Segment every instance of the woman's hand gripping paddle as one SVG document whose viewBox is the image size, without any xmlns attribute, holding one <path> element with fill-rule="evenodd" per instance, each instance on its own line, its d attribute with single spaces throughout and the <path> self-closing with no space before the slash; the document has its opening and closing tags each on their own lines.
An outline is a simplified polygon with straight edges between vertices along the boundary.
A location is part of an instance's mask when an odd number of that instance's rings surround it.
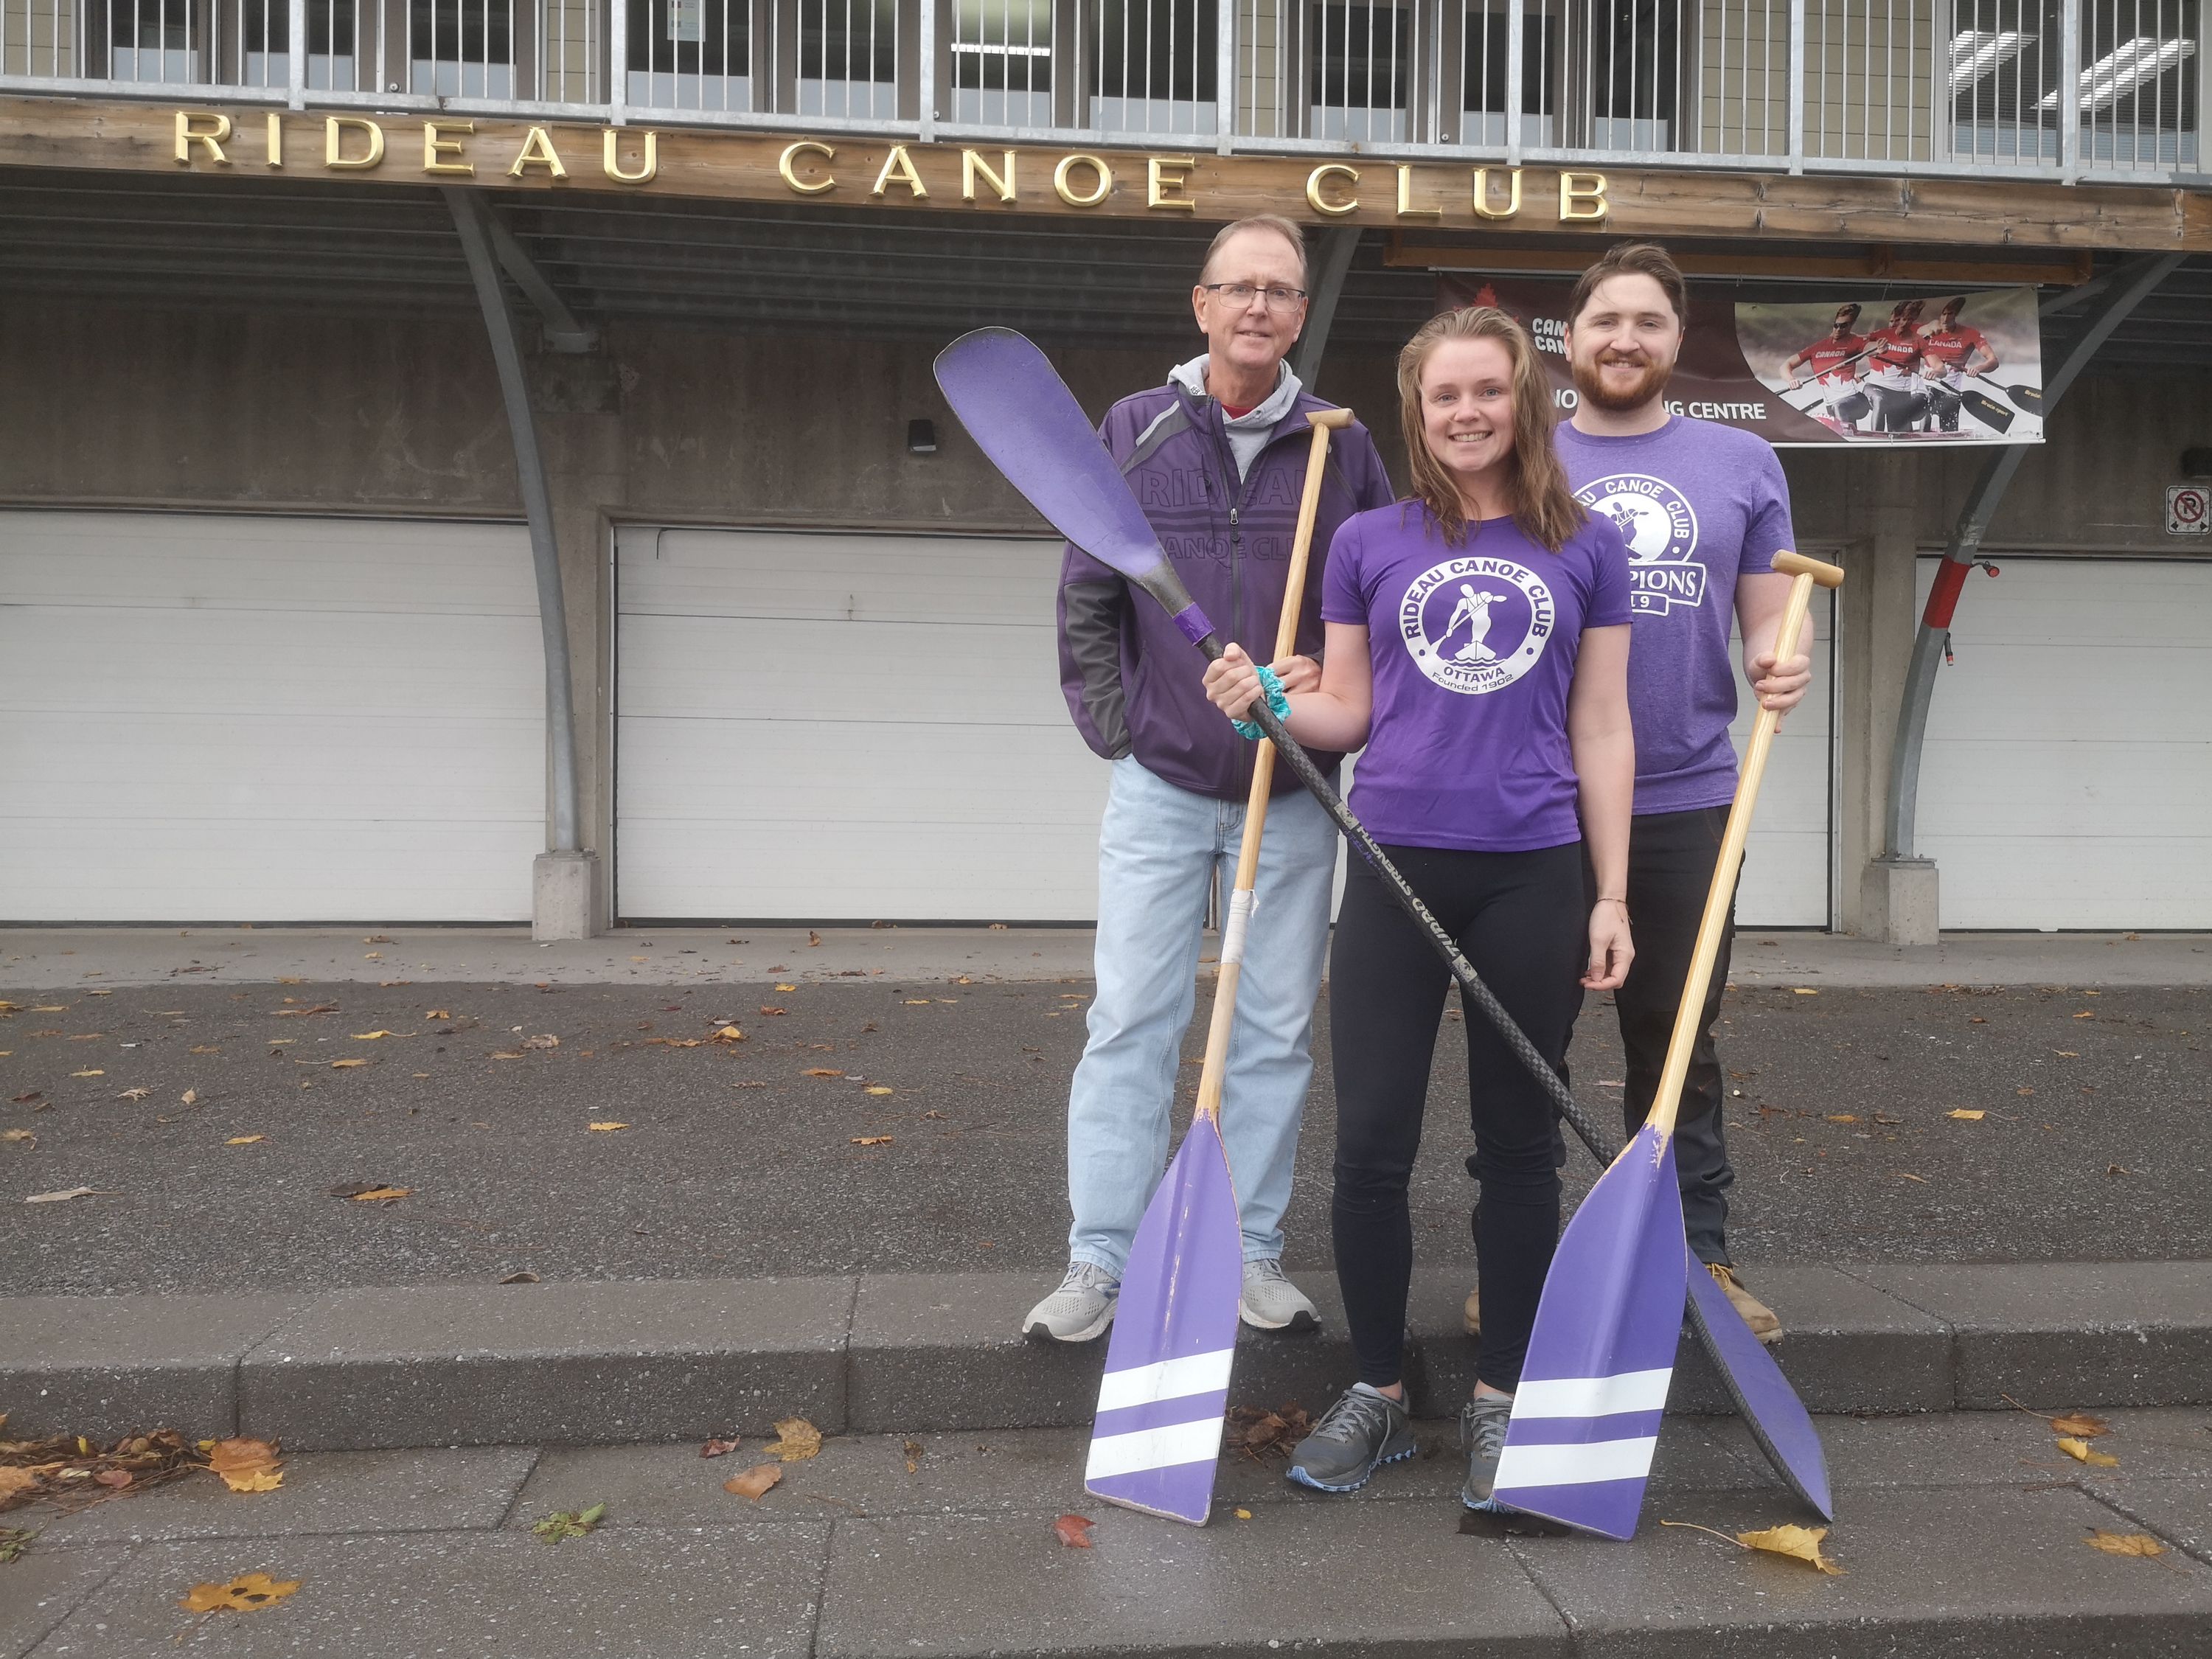
<svg viewBox="0 0 2212 1659">
<path fill-rule="evenodd" d="M 1493 1491 L 1497 1503 L 1619 1540 L 1635 1531 L 1676 1353 L 1691 1273 L 1673 1146 L 1674 1129 L 1764 771 L 1780 714 L 1763 708 L 1755 723 L 1715 870 L 1658 1089 L 1645 1123 L 1590 1191 L 1563 1233 L 1541 1297 Z M 1800 1435 L 1783 1407 L 1781 1431 L 1762 1433 L 1761 1445 L 1795 1473 L 1794 1485 L 1826 1511 L 1826 1468 L 1808 1419 Z M 1843 571 L 1790 552 L 1776 556 L 1774 568 L 1795 578 L 1777 637 L 1777 659 L 1795 655 L 1814 585 L 1838 586 Z M 1727 1366 L 1747 1357 L 1730 1351 L 1734 1329 L 1701 1300 L 1692 1303 L 1694 1323 Z M 1731 1389 L 1748 1408 L 1782 1406 L 1772 1399 L 1747 1399 L 1744 1382 L 1732 1378 Z M 1808 1448 L 1814 1479 L 1797 1467 Z M 1754 1386 L 1767 1391 L 1771 1380 L 1754 1372 Z M 1782 1382 L 1788 1407 L 1797 1401 Z"/>
<path fill-rule="evenodd" d="M 966 428 L 1001 472 L 1063 536 L 1147 592 L 1210 660 L 1224 647 L 1172 568 L 1127 485 L 1069 391 L 1036 346 L 1014 331 L 991 327 L 961 337 L 935 360 L 936 378 Z M 1394 902 L 1423 930 L 1468 1001 L 1480 1010 L 1545 1091 L 1553 1108 L 1601 1165 L 1612 1164 L 1620 1150 L 1578 1104 L 1324 776 L 1263 703 L 1251 713 L 1302 782 L 1376 872 Z M 1692 1298 L 1691 1323 L 1779 1475 L 1825 1516 L 1830 1512 L 1825 1470 L 1808 1417 L 1783 1374 L 1724 1300 L 1706 1309 Z M 1784 1455 L 1778 1449 L 1808 1447 L 1809 1455 Z"/>
<path fill-rule="evenodd" d="M 1192 1125 L 1139 1224 L 1123 1274 L 1087 1463 L 1085 1489 L 1103 1500 L 1202 1526 L 1210 1514 L 1239 1312 L 1243 1256 L 1238 1210 L 1218 1121 L 1272 779 L 1273 749 L 1263 740 L 1257 750 L 1233 890 L 1224 926 L 1208 1036 Z M 1275 652 L 1277 660 L 1294 651 L 1329 433 L 1351 419 L 1348 410 L 1314 412 L 1312 441 Z"/>
</svg>

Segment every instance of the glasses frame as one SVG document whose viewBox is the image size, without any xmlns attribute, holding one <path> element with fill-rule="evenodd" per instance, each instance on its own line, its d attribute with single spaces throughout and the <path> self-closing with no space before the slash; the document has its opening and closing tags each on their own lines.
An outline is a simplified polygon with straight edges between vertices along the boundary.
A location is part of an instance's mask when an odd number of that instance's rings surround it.
<svg viewBox="0 0 2212 1659">
<path fill-rule="evenodd" d="M 1270 310 L 1289 310 L 1310 298 L 1310 290 L 1281 285 L 1263 286 L 1238 282 L 1199 283 L 1200 289 L 1223 299 L 1226 303 L 1249 306 L 1252 301 L 1250 296 L 1239 302 L 1226 291 L 1240 288 L 1249 289 L 1252 297 L 1264 297 Z M 1279 306 L 1273 297 L 1279 293 L 1291 295 L 1289 301 Z"/>
</svg>

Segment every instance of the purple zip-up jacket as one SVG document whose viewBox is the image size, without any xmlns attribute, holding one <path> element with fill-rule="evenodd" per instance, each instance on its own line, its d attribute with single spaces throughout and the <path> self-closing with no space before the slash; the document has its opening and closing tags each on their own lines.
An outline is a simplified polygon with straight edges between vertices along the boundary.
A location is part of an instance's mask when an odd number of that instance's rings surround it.
<svg viewBox="0 0 2212 1659">
<path fill-rule="evenodd" d="M 1222 635 L 1263 661 L 1273 656 L 1310 441 L 1307 412 L 1334 406 L 1302 392 L 1240 482 L 1217 400 L 1194 398 L 1171 383 L 1123 398 L 1109 411 L 1100 430 L 1187 588 Z M 1059 611 L 1062 684 L 1074 722 L 1093 751 L 1109 760 L 1130 755 L 1163 780 L 1191 792 L 1231 801 L 1246 799 L 1252 778 L 1252 748 L 1203 695 L 1204 659 L 1155 602 L 1133 592 L 1119 574 L 1070 544 L 1065 551 Z M 1357 420 L 1332 435 L 1297 637 L 1297 653 L 1318 659 L 1323 635 L 1319 610 L 1326 552 L 1343 520 L 1395 499 L 1370 434 Z M 1287 768 L 1278 768 L 1273 793 L 1285 793 L 1300 787 Z M 1339 757 L 1316 752 L 1316 761 L 1332 770 Z"/>
</svg>

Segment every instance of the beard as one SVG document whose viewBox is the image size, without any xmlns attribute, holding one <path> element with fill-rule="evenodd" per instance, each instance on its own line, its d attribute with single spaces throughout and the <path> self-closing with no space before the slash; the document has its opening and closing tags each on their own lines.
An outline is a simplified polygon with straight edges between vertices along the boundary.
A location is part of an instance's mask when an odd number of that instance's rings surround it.
<svg viewBox="0 0 2212 1659">
<path fill-rule="evenodd" d="M 1597 370 L 1609 357 L 1603 355 L 1595 362 L 1578 359 L 1571 364 L 1572 379 L 1581 398 L 1600 408 L 1618 413 L 1641 408 L 1660 394 L 1671 375 L 1671 365 L 1647 362 L 1644 373 L 1631 388 L 1614 391 L 1601 381 Z M 1616 362 L 1626 360 L 1610 358 Z"/>
</svg>

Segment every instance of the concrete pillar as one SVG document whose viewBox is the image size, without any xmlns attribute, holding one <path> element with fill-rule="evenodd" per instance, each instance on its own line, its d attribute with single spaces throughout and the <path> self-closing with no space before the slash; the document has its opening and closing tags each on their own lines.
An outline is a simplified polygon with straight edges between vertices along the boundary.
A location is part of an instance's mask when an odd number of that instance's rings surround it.
<svg viewBox="0 0 2212 1659">
<path fill-rule="evenodd" d="M 611 526 L 624 501 L 620 368 L 603 337 L 599 349 L 586 355 L 533 352 L 528 360 L 532 399 L 544 458 L 566 602 L 579 775 L 580 854 L 543 854 L 537 863 L 533 933 L 538 939 L 586 938 L 605 931 L 611 921 L 611 869 L 601 852 L 613 845 L 609 714 L 612 705 Z"/>
<path fill-rule="evenodd" d="M 1936 870 L 1930 860 L 1884 861 L 1881 859 L 1890 752 L 1917 620 L 1916 507 L 1921 481 L 1915 469 L 1916 455 L 1856 456 L 1848 485 L 1860 496 L 1852 517 L 1865 532 L 1846 547 L 1841 559 L 1849 577 L 1841 591 L 1840 848 L 1843 924 L 1844 932 L 1898 944 L 1934 943 L 1937 927 Z"/>
</svg>

